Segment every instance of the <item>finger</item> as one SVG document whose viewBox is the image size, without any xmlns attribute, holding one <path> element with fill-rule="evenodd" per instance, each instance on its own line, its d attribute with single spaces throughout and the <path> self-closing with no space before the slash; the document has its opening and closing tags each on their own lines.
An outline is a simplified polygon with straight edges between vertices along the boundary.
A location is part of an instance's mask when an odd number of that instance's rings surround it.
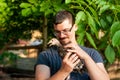
<svg viewBox="0 0 120 80">
<path fill-rule="evenodd" d="M 76 50 L 74 49 L 68 49 L 66 50 L 67 52 L 76 53 Z"/>
<path fill-rule="evenodd" d="M 73 53 L 69 56 L 69 60 L 71 60 L 72 61 L 76 56 L 77 55 Z"/>
<path fill-rule="evenodd" d="M 78 57 L 79 56 L 75 56 L 71 61 L 73 63 L 75 63 L 77 61 Z"/>
<path fill-rule="evenodd" d="M 65 55 L 64 59 L 69 59 L 69 58 L 72 54 L 73 53 L 69 52 Z"/>
<path fill-rule="evenodd" d="M 80 61 L 80 59 L 77 59 L 73 64 L 75 67 Z"/>
</svg>

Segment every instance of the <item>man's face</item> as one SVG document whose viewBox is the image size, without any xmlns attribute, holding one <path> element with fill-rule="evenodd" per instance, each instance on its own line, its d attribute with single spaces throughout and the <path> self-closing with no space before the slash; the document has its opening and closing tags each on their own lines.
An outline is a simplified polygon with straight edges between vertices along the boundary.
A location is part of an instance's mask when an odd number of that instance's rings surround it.
<svg viewBox="0 0 120 80">
<path fill-rule="evenodd" d="M 65 45 L 71 42 L 72 39 L 75 34 L 74 33 L 75 31 L 73 29 L 74 25 L 73 27 L 72 24 L 68 19 L 65 19 L 62 23 L 55 25 L 54 26 L 55 35 L 58 39 L 62 45 Z"/>
</svg>

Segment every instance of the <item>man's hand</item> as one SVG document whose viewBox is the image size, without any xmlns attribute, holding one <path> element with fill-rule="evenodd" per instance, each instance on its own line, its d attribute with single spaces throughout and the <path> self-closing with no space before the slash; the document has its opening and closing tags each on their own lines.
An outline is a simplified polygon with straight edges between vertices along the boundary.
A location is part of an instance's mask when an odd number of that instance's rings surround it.
<svg viewBox="0 0 120 80">
<path fill-rule="evenodd" d="M 79 59 L 85 59 L 83 58 L 87 55 L 86 54 L 79 46 L 79 45 L 71 42 L 71 43 L 68 44 L 63 46 L 64 48 L 65 49 L 69 52 L 76 54 L 78 57 L 79 55 Z"/>
<path fill-rule="evenodd" d="M 80 59 L 77 58 L 79 57 L 75 54 L 70 53 L 72 52 L 68 52 L 63 59 L 62 66 L 60 70 L 64 71 L 64 72 L 68 73 L 72 72 L 75 66 L 79 63 Z"/>
</svg>

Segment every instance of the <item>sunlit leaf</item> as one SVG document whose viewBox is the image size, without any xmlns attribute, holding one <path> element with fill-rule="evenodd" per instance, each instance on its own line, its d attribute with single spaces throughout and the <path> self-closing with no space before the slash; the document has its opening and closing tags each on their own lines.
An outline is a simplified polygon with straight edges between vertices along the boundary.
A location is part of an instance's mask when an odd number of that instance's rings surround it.
<svg viewBox="0 0 120 80">
<path fill-rule="evenodd" d="M 20 6 L 22 8 L 27 8 L 33 6 L 31 4 L 27 3 L 21 3 Z"/>
<path fill-rule="evenodd" d="M 107 21 L 110 23 L 112 22 L 112 17 L 108 15 L 109 16 L 106 16 Z"/>
<path fill-rule="evenodd" d="M 78 35 L 77 40 L 77 41 L 80 45 L 84 45 L 84 40 L 85 32 L 82 32 L 77 34 Z"/>
<path fill-rule="evenodd" d="M 92 46 L 97 49 L 97 48 L 94 41 L 92 37 L 89 33 L 86 32 L 86 34 L 87 38 Z"/>
<path fill-rule="evenodd" d="M 100 10 L 99 15 L 100 15 L 104 12 L 110 8 L 110 5 L 104 5 L 104 6 L 100 8 Z"/>
<path fill-rule="evenodd" d="M 86 11 L 87 16 L 88 20 L 88 23 L 92 31 L 97 35 L 96 23 L 95 22 L 93 18 L 90 14 L 90 13 Z"/>
<path fill-rule="evenodd" d="M 86 16 L 84 12 L 83 11 L 79 11 L 76 16 L 75 18 L 76 20 L 75 24 L 76 23 L 77 24 L 81 21 L 82 21 L 86 20 Z"/>
<path fill-rule="evenodd" d="M 114 62 L 115 58 L 115 53 L 113 48 L 112 48 L 109 44 L 105 50 L 105 56 L 107 59 L 111 64 Z"/>
<path fill-rule="evenodd" d="M 28 2 L 33 3 L 37 3 L 37 0 L 28 0 Z"/>
<path fill-rule="evenodd" d="M 98 15 L 96 11 L 94 11 L 96 10 L 91 7 L 89 7 L 90 10 L 94 16 L 97 23 L 100 25 L 100 23 L 98 19 Z"/>
<path fill-rule="evenodd" d="M 71 2 L 71 0 L 65 0 L 66 5 L 67 4 Z"/>
<path fill-rule="evenodd" d="M 113 46 L 117 46 L 120 45 L 120 30 L 116 32 L 115 33 L 113 36 L 112 41 Z"/>
<path fill-rule="evenodd" d="M 33 6 L 32 7 L 32 12 L 36 12 L 37 10 L 37 8 Z"/>
<path fill-rule="evenodd" d="M 120 22 L 118 21 L 119 22 L 114 22 L 111 27 L 110 30 L 111 34 L 111 38 L 115 33 L 116 31 L 120 30 Z"/>
<path fill-rule="evenodd" d="M 107 23 L 104 19 L 100 19 L 101 27 L 105 29 L 106 29 Z"/>
<path fill-rule="evenodd" d="M 31 9 L 29 8 L 25 8 L 27 9 L 22 9 L 22 15 L 25 16 L 29 16 L 31 13 Z"/>
<path fill-rule="evenodd" d="M 115 5 L 115 9 L 119 12 L 120 12 L 120 5 Z"/>
<path fill-rule="evenodd" d="M 85 32 L 86 27 L 85 23 L 81 22 L 80 21 L 77 25 L 78 27 L 77 33 L 78 31 L 78 33 Z"/>
</svg>

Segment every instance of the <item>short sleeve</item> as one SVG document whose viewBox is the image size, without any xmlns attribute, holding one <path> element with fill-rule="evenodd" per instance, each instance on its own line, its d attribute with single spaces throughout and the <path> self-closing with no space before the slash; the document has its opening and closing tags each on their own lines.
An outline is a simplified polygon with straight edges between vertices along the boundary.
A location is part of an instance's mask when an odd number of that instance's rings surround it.
<svg viewBox="0 0 120 80">
<path fill-rule="evenodd" d="M 43 64 L 48 66 L 48 62 L 47 58 L 46 51 L 42 51 L 44 52 L 39 53 L 37 60 L 36 65 Z"/>
<path fill-rule="evenodd" d="M 103 63 L 103 59 L 99 52 L 96 50 L 92 48 L 88 48 L 81 46 L 82 49 L 93 59 L 95 63 Z"/>
<path fill-rule="evenodd" d="M 103 59 L 99 52 L 93 49 L 92 48 L 90 55 L 95 62 L 98 63 L 103 63 Z"/>
</svg>

